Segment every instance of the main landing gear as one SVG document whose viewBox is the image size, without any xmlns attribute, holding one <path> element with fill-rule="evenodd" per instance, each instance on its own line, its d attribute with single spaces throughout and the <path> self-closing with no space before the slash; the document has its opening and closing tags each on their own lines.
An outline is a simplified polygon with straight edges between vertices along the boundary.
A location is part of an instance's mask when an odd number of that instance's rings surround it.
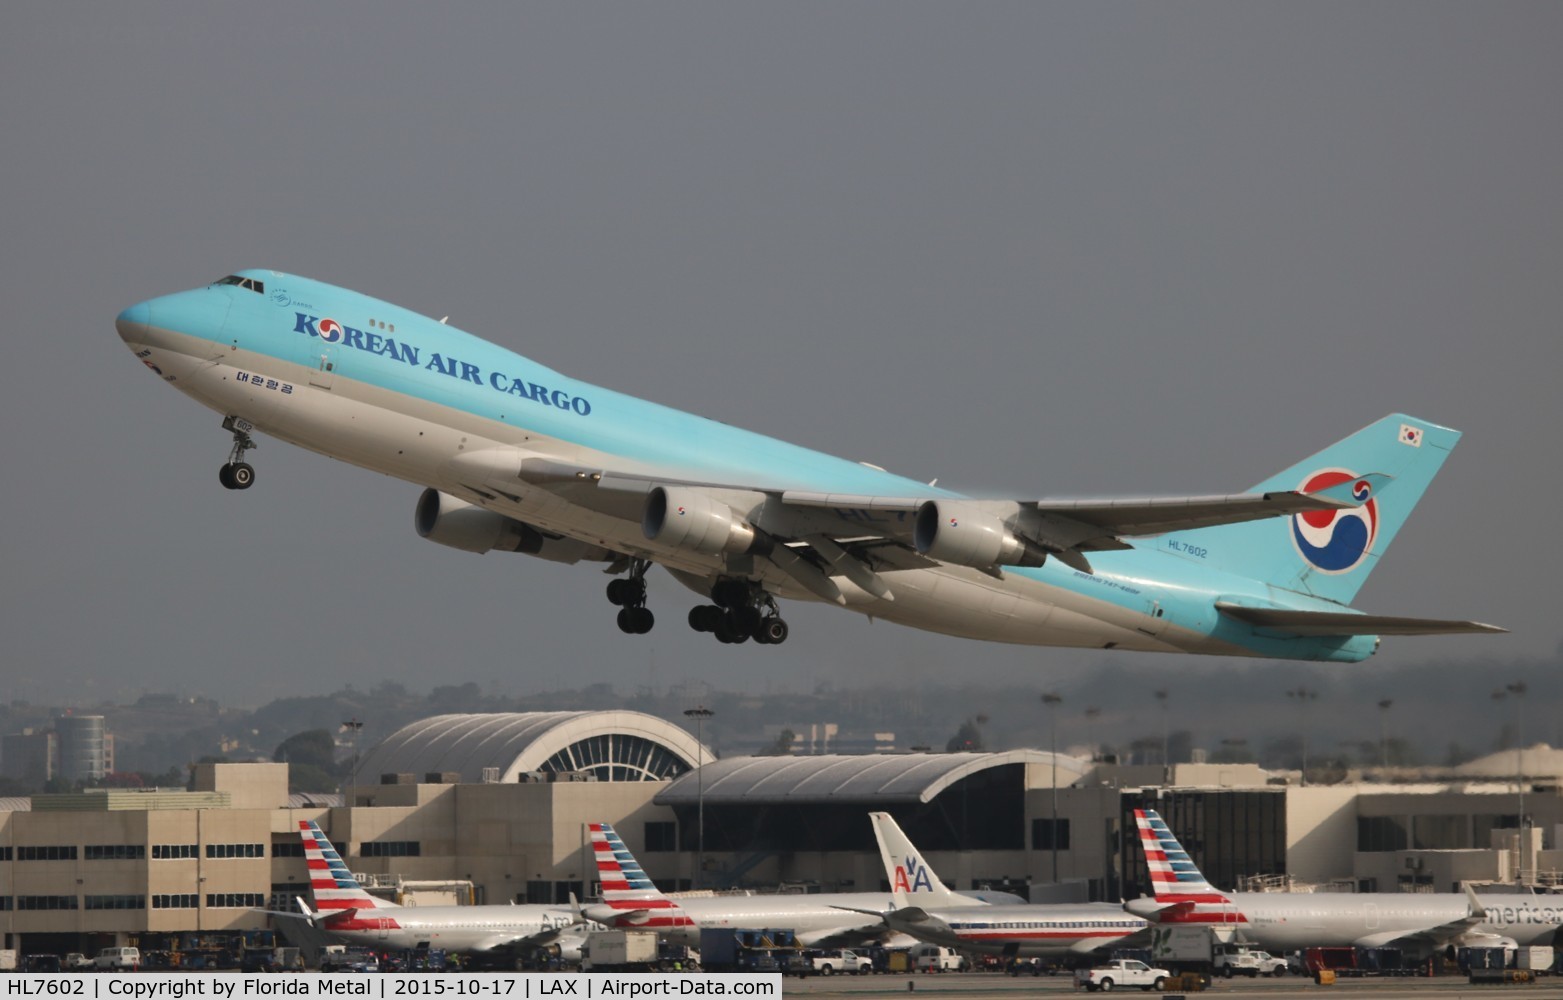
<svg viewBox="0 0 1563 1000">
<path fill-rule="evenodd" d="M 645 575 L 651 564 L 647 560 L 635 559 L 631 561 L 630 575 L 626 578 L 615 578 L 607 584 L 606 592 L 609 602 L 620 607 L 617 617 L 617 623 L 621 631 L 630 634 L 645 634 L 651 630 L 655 621 L 653 613 L 645 607 L 646 595 Z"/>
<path fill-rule="evenodd" d="M 252 466 L 242 460 L 245 452 L 258 447 L 248 433 L 254 426 L 241 418 L 230 416 L 223 421 L 222 427 L 232 433 L 234 443 L 231 449 L 228 462 L 221 467 L 219 473 L 220 483 L 226 488 L 232 490 L 246 490 L 254 483 L 255 471 Z"/>
<path fill-rule="evenodd" d="M 789 636 L 789 628 L 778 612 L 774 597 L 762 588 L 742 579 L 722 579 L 712 586 L 712 604 L 695 606 L 689 613 L 688 620 L 692 630 L 713 633 L 718 641 L 727 644 L 743 643 L 752 637 L 759 644 L 781 644 Z"/>
</svg>

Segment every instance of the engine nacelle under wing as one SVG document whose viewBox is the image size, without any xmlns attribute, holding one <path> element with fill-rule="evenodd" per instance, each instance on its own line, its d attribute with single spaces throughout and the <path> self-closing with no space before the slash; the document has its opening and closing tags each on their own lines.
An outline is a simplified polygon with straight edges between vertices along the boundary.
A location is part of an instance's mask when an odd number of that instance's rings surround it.
<svg viewBox="0 0 1563 1000">
<path fill-rule="evenodd" d="M 605 561 L 614 558 L 615 554 L 604 548 L 566 537 L 547 535 L 528 524 L 472 504 L 429 487 L 420 496 L 415 511 L 415 527 L 419 536 L 442 545 L 479 554 L 495 550 L 521 553 L 571 565 L 582 560 Z"/>
<path fill-rule="evenodd" d="M 707 555 L 749 553 L 763 548 L 762 535 L 727 504 L 695 489 L 657 486 L 649 492 L 643 514 L 643 533 L 647 539 Z"/>
<path fill-rule="evenodd" d="M 955 501 L 929 500 L 918 508 L 914 525 L 914 546 L 918 553 L 943 562 L 983 569 L 1002 565 L 1037 567 L 1045 562 L 1047 554 L 1040 546 L 1015 534 L 1000 518 L 976 505 Z"/>
</svg>

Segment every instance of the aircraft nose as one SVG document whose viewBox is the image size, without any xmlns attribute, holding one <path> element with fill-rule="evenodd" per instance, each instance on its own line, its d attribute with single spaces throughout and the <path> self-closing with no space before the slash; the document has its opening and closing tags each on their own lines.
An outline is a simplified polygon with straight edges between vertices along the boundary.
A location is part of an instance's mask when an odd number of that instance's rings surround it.
<svg viewBox="0 0 1563 1000">
<path fill-rule="evenodd" d="M 115 324 L 120 337 L 127 342 L 138 341 L 144 338 L 149 328 L 151 310 L 149 302 L 140 302 L 125 309 L 116 317 Z"/>
</svg>

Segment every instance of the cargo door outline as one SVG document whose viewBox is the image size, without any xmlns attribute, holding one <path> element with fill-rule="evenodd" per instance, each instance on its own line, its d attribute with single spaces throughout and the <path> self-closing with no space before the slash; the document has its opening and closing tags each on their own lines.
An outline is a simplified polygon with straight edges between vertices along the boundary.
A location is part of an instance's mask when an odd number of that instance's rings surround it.
<svg viewBox="0 0 1563 1000">
<path fill-rule="evenodd" d="M 339 359 L 338 344 L 319 341 L 316 346 L 313 356 L 309 378 L 309 385 L 327 390 L 332 388 Z"/>
</svg>

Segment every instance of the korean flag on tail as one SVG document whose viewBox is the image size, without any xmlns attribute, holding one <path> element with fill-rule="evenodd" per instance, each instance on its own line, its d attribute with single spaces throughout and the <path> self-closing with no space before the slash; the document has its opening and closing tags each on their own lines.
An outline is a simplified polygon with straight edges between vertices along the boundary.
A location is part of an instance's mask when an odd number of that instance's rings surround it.
<svg viewBox="0 0 1563 1000">
<path fill-rule="evenodd" d="M 1398 439 L 1400 443 L 1414 447 L 1420 447 L 1422 443 L 1423 433 L 1421 429 L 1411 425 L 1401 424 Z"/>
</svg>

